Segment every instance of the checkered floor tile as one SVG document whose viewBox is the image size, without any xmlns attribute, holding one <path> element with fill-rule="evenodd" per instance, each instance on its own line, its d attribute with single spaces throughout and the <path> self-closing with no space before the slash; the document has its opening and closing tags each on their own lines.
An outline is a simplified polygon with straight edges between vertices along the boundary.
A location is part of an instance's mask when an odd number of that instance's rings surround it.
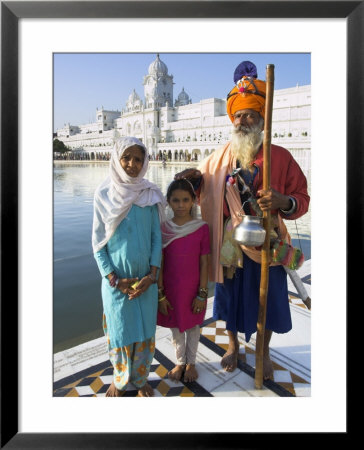
<svg viewBox="0 0 364 450">
<path fill-rule="evenodd" d="M 108 360 L 75 374 L 54 382 L 54 388 L 53 395 L 57 397 L 93 397 L 104 396 L 112 381 L 113 368 Z M 158 350 L 158 343 L 148 379 L 149 384 L 154 388 L 155 396 L 198 397 L 213 396 L 206 389 L 197 382 L 187 383 L 182 382 L 176 383 L 168 379 L 168 371 L 174 367 L 174 363 Z M 310 382 L 300 376 L 291 369 L 286 368 L 279 364 L 271 354 L 274 372 L 274 380 L 263 381 L 264 386 L 280 396 L 296 396 L 305 397 L 310 396 Z M 225 329 L 225 321 L 216 321 L 211 318 L 206 320 L 201 328 L 200 345 L 206 347 L 221 358 L 228 348 L 228 336 Z M 240 350 L 238 364 L 238 369 L 254 378 L 255 374 L 255 355 L 254 338 L 248 344 L 242 339 L 243 334 L 239 334 Z M 292 305 L 308 310 L 305 304 L 294 293 L 289 292 L 289 300 Z M 123 396 L 137 396 L 137 390 L 129 385 Z M 306 279 L 305 283 L 310 283 L 310 279 Z"/>
<path fill-rule="evenodd" d="M 109 361 L 105 362 L 71 376 L 62 379 L 54 383 L 53 397 L 93 397 L 104 396 L 112 381 L 113 369 Z M 153 361 L 148 379 L 148 383 L 153 387 L 156 397 L 160 396 L 189 397 L 197 397 L 212 396 L 205 389 L 196 382 L 187 383 L 181 382 L 177 383 L 168 379 L 168 371 L 174 367 L 174 363 L 168 359 L 160 352 L 156 348 L 155 357 Z M 135 397 L 137 394 L 137 390 L 131 386 L 128 386 L 123 396 L 128 397 Z"/>
<path fill-rule="evenodd" d="M 274 374 L 274 379 L 263 382 L 265 386 L 274 391 L 281 396 L 309 396 L 310 388 L 310 383 L 290 370 L 283 367 L 272 359 Z M 202 326 L 200 342 L 222 356 L 226 351 L 228 347 L 228 337 L 225 328 L 225 322 L 221 321 L 211 321 Z M 253 377 L 255 374 L 254 370 L 255 364 L 255 349 L 253 345 L 245 342 L 239 335 L 240 346 L 238 368 Z M 307 307 L 302 303 L 303 307 Z"/>
<path fill-rule="evenodd" d="M 112 381 L 113 368 L 108 360 L 97 365 L 71 376 L 62 379 L 54 383 L 54 390 L 53 395 L 57 397 L 93 397 L 104 396 Z M 178 397 L 197 397 L 212 396 L 198 382 L 186 383 L 182 381 L 176 383 L 168 379 L 168 371 L 174 368 L 174 364 L 157 349 L 153 361 L 148 379 L 149 384 L 154 388 L 155 396 Z M 281 396 L 310 396 L 310 383 L 293 372 L 283 367 L 272 359 L 275 379 L 264 382 L 264 386 Z M 228 348 L 228 338 L 225 328 L 225 322 L 208 319 L 201 329 L 200 345 L 204 345 L 221 357 Z M 246 343 L 239 335 L 240 345 L 238 368 L 254 378 L 255 356 L 255 349 L 251 343 Z M 137 390 L 129 385 L 123 396 L 134 398 L 137 394 Z"/>
</svg>

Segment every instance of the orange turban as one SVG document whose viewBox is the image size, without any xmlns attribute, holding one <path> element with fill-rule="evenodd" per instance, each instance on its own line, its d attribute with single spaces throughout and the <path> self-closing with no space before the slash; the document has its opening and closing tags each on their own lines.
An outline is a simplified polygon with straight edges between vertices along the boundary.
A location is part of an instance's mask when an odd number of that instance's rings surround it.
<svg viewBox="0 0 364 450">
<path fill-rule="evenodd" d="M 245 109 L 252 109 L 258 112 L 264 119 L 265 115 L 265 102 L 266 84 L 264 81 L 244 76 L 230 92 L 227 97 L 227 112 L 231 121 L 234 122 L 234 115 L 237 111 Z"/>
</svg>

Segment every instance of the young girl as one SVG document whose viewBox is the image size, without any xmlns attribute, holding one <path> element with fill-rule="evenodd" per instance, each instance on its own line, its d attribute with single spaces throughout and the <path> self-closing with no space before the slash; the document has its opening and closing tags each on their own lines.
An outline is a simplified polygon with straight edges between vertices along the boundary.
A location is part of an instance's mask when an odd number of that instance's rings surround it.
<svg viewBox="0 0 364 450">
<path fill-rule="evenodd" d="M 110 359 L 114 369 L 113 381 L 105 396 L 120 397 L 130 381 L 138 390 L 138 396 L 151 397 L 154 389 L 146 382 L 155 350 L 155 338 L 158 297 L 156 284 L 157 270 L 160 266 L 162 245 L 160 227 L 160 216 L 164 213 L 165 200 L 161 191 L 156 185 L 143 178 L 148 168 L 148 157 L 145 146 L 138 139 L 127 137 L 117 141 L 111 155 L 109 177 L 96 189 L 94 201 L 94 215 L 92 241 L 94 254 L 102 279 L 102 295 L 104 315 L 104 331 L 108 341 Z"/>
<path fill-rule="evenodd" d="M 184 179 L 172 181 L 167 192 L 167 200 L 175 216 L 162 224 L 163 259 L 158 282 L 158 311 L 157 325 L 171 328 L 174 346 L 176 352 L 177 364 L 168 374 L 170 379 L 177 381 L 181 379 L 183 372 L 185 382 L 195 381 L 198 376 L 195 366 L 196 355 L 200 334 L 200 326 L 203 321 L 205 313 L 208 293 L 207 287 L 208 277 L 208 256 L 210 252 L 209 235 L 209 229 L 206 223 L 201 220 L 195 219 L 191 215 L 196 195 L 190 182 Z"/>
</svg>

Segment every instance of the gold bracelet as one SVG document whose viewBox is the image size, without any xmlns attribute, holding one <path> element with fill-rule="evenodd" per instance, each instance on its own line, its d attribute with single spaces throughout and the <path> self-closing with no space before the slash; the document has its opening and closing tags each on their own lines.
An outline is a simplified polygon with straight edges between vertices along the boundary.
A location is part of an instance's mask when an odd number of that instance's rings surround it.
<svg viewBox="0 0 364 450">
<path fill-rule="evenodd" d="M 166 300 L 166 296 L 162 296 L 164 297 L 158 298 L 158 302 L 162 302 L 162 301 Z"/>
<path fill-rule="evenodd" d="M 203 293 L 206 294 L 207 297 L 208 293 L 208 288 L 201 288 L 200 286 L 199 291 L 199 293 Z"/>
</svg>

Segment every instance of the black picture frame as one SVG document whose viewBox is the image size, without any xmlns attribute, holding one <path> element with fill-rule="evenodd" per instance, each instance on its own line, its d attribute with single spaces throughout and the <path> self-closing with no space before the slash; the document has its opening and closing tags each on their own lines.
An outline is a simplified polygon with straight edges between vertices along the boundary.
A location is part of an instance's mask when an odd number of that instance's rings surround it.
<svg viewBox="0 0 364 450">
<path fill-rule="evenodd" d="M 19 396 L 16 389 L 18 369 L 17 349 L 18 323 L 18 311 L 17 296 L 18 276 L 14 268 L 18 267 L 19 246 L 18 241 L 18 81 L 19 77 L 18 68 L 18 20 L 24 18 L 233 18 L 345 18 L 347 22 L 347 181 L 347 259 L 346 263 L 347 301 L 353 294 L 357 281 L 361 279 L 363 271 L 362 253 L 363 209 L 364 100 L 364 1 L 330 1 L 321 1 L 113 1 L 83 1 L 77 2 L 17 1 L 1 2 L 1 212 L 1 448 L 22 449 L 78 449 L 115 448 L 122 449 L 151 448 L 233 448 L 260 448 L 263 440 L 270 440 L 269 446 L 282 438 L 279 434 L 235 433 L 138 433 L 75 433 L 18 433 Z M 349 437 L 349 419 L 348 415 L 348 432 L 335 435 L 336 443 Z M 300 445 L 309 442 L 310 437 L 303 435 L 300 439 Z M 327 187 L 328 195 L 334 195 L 334 187 Z M 333 72 L 337 68 L 333 60 Z M 216 414 L 228 414 L 225 410 Z M 338 111 L 338 122 L 342 120 Z M 7 299 L 11 291 L 11 302 Z M 12 345 L 8 345 L 11 334 Z"/>
</svg>

